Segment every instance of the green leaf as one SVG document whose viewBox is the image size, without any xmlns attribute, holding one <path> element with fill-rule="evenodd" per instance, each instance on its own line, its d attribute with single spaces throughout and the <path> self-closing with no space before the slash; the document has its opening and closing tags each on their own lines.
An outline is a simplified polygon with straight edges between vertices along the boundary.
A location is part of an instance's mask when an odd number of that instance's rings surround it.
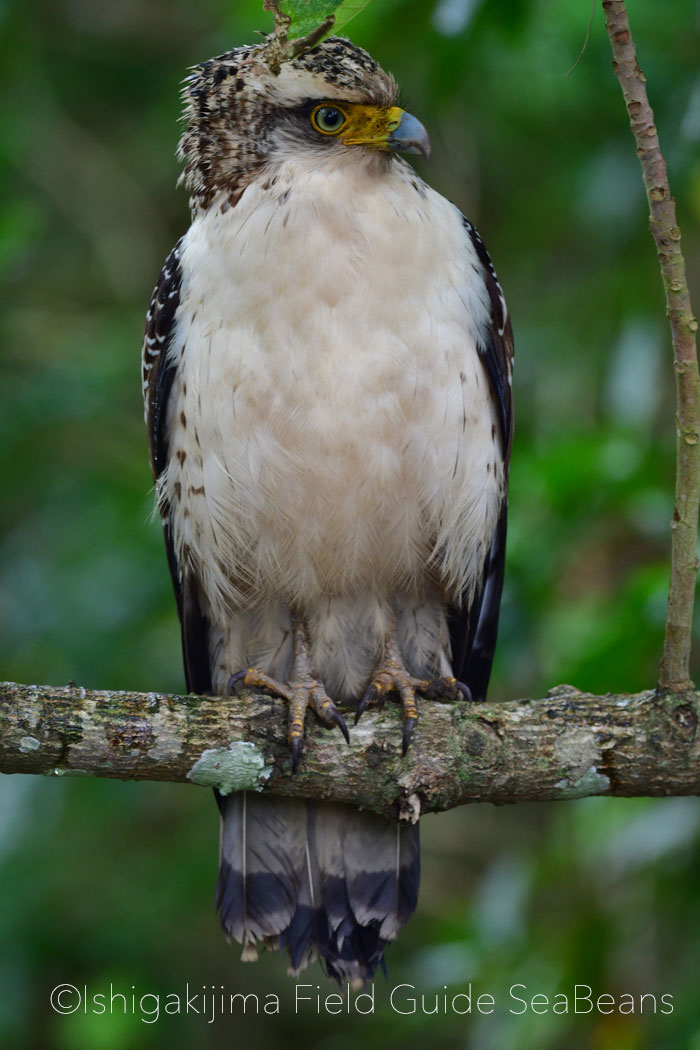
<svg viewBox="0 0 700 1050">
<path fill-rule="evenodd" d="M 331 31 L 335 33 L 365 7 L 369 0 L 281 0 L 279 10 L 291 18 L 291 23 L 287 39 L 302 37 L 313 31 L 331 14 L 335 15 L 335 22 Z"/>
</svg>

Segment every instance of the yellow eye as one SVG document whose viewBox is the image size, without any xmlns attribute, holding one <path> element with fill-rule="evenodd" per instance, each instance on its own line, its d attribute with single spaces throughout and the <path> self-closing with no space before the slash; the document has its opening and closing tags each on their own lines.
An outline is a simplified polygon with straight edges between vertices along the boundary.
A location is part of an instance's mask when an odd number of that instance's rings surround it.
<svg viewBox="0 0 700 1050">
<path fill-rule="evenodd" d="M 316 130 L 325 135 L 335 135 L 344 127 L 348 120 L 346 113 L 337 106 L 325 105 L 320 105 L 315 108 L 311 115 L 311 123 Z"/>
</svg>

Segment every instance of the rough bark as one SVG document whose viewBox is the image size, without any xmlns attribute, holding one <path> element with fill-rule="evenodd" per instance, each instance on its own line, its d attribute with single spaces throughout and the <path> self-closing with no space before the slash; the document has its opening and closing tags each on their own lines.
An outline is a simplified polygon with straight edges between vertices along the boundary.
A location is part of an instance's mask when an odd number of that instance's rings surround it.
<svg viewBox="0 0 700 1050">
<path fill-rule="evenodd" d="M 603 0 L 607 29 L 613 51 L 614 71 L 620 82 L 641 166 L 650 213 L 650 228 L 656 245 L 671 331 L 676 379 L 677 409 L 677 451 L 675 497 L 671 526 L 671 572 L 664 644 L 660 672 L 660 687 L 673 691 L 693 689 L 689 674 L 693 609 L 698 567 L 698 511 L 700 503 L 700 383 L 696 344 L 697 321 L 692 312 L 684 261 L 680 246 L 681 232 L 677 224 L 675 202 L 670 191 L 665 161 L 661 151 L 653 113 L 647 97 L 645 78 L 639 67 L 624 0 Z"/>
<path fill-rule="evenodd" d="M 398 708 L 390 702 L 383 711 L 365 713 L 347 745 L 338 731 L 328 731 L 309 715 L 304 753 L 299 770 L 293 777 L 286 735 L 286 707 L 281 701 L 255 694 L 229 699 L 85 690 L 74 686 L 59 688 L 0 684 L 0 772 L 91 776 L 200 783 L 225 790 L 256 789 L 279 795 L 346 801 L 387 815 L 410 817 L 475 801 L 502 803 L 579 798 L 587 795 L 656 796 L 700 794 L 699 693 L 593 696 L 562 685 L 545 698 L 475 705 L 422 702 L 421 716 L 407 757 L 400 754 L 401 731 Z"/>
</svg>

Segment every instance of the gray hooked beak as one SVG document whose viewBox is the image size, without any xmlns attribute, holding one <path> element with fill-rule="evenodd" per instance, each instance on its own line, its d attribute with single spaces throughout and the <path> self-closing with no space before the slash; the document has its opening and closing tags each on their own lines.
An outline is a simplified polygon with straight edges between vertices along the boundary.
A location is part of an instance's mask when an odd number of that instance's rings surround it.
<svg viewBox="0 0 700 1050">
<path fill-rule="evenodd" d="M 392 131 L 387 140 L 387 146 L 393 151 L 408 153 L 422 154 L 428 160 L 430 156 L 431 148 L 428 134 L 422 123 L 409 113 L 404 111 L 398 126 Z"/>
</svg>

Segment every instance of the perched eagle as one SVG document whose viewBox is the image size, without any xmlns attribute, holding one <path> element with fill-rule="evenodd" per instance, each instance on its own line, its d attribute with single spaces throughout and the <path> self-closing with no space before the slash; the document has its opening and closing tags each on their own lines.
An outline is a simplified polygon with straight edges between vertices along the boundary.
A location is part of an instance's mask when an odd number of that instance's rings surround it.
<svg viewBox="0 0 700 1050">
<path fill-rule="evenodd" d="M 505 549 L 507 476 L 511 439 L 511 330 L 500 286 L 480 235 L 455 207 L 425 184 L 399 153 L 429 153 L 428 134 L 416 118 L 397 107 L 397 85 L 367 53 L 341 38 L 330 38 L 272 72 L 263 44 L 239 48 L 204 63 L 185 81 L 186 128 L 179 147 L 192 206 L 192 224 L 165 262 L 148 314 L 142 365 L 150 454 L 180 618 L 188 689 L 196 693 L 235 696 L 236 686 L 268 689 L 288 702 L 288 733 L 295 767 L 301 758 L 305 718 L 348 732 L 340 708 L 361 712 L 392 694 L 400 701 L 403 731 L 397 728 L 397 746 L 405 751 L 418 717 L 417 694 L 484 698 L 495 645 Z M 288 949 L 293 973 L 317 956 L 336 979 L 369 978 L 416 905 L 419 878 L 418 828 L 336 804 L 273 799 L 249 792 L 218 797 L 222 820 L 218 905 L 224 930 L 243 943 L 243 958 L 257 958 L 257 945 Z"/>
</svg>

